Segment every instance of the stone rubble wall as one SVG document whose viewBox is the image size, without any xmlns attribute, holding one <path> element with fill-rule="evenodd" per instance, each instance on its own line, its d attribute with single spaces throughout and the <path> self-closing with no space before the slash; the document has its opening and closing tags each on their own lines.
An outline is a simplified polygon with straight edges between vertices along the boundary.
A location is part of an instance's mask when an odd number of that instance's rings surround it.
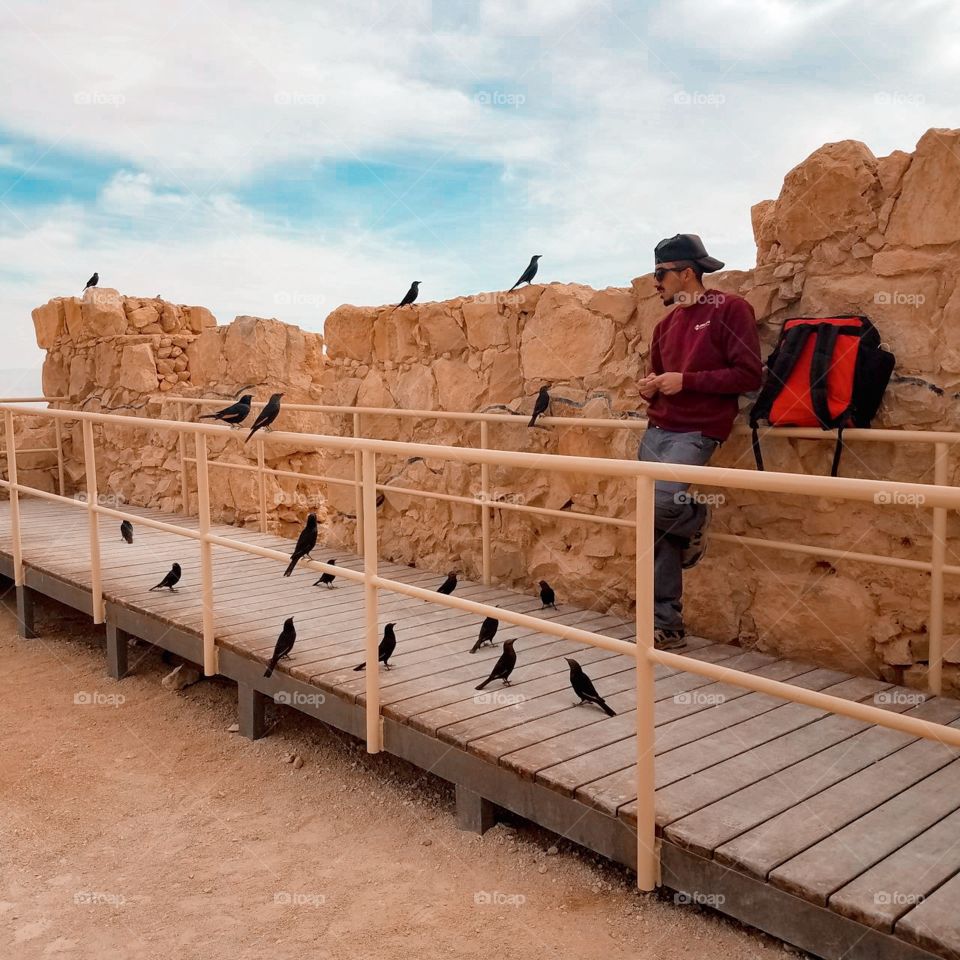
<svg viewBox="0 0 960 960">
<path fill-rule="evenodd" d="M 584 285 L 552 283 L 404 308 L 341 306 L 326 319 L 325 338 L 273 320 L 245 317 L 219 327 L 204 309 L 116 296 L 120 308 L 102 309 L 96 297 L 53 301 L 33 313 L 39 344 L 48 350 L 44 391 L 67 394 L 84 409 L 128 409 L 146 416 L 176 416 L 164 394 L 234 397 L 247 385 L 261 401 L 277 388 L 287 400 L 349 406 L 529 412 L 540 384 L 550 383 L 554 415 L 571 419 L 570 428 L 490 425 L 491 444 L 502 449 L 634 459 L 640 432 L 577 428 L 576 417 L 640 418 L 644 408 L 635 383 L 646 369 L 652 328 L 665 312 L 648 274 L 626 286 L 595 290 Z M 825 145 L 787 174 L 779 197 L 752 208 L 758 266 L 709 277 L 709 285 L 745 295 L 756 312 L 765 354 L 785 318 L 865 312 L 898 358 L 896 373 L 875 426 L 960 430 L 960 176 L 960 131 L 930 130 L 912 152 L 878 158 L 856 140 Z M 926 676 L 929 575 L 850 560 L 830 560 L 714 541 L 708 559 L 685 577 L 688 628 L 705 636 L 920 686 Z M 633 532 L 610 526 L 494 511 L 493 575 L 498 582 L 532 592 L 537 579 L 548 579 L 566 602 L 629 614 L 633 599 Z M 932 514 L 911 504 L 874 505 L 703 488 L 724 498 L 714 512 L 716 530 L 839 549 L 930 560 Z M 471 505 L 432 501 L 387 491 L 379 511 L 382 556 L 477 577 L 481 564 L 479 510 Z M 103 455 L 101 487 L 164 510 L 179 509 L 179 463 L 174 439 L 141 431 L 112 441 Z M 528 505 L 633 518 L 633 485 L 618 480 L 491 468 L 491 497 Z M 286 480 L 269 484 L 270 527 L 293 535 L 308 509 L 320 508 L 328 538 L 351 549 L 355 528 L 353 488 Z M 842 475 L 932 482 L 932 446 L 850 443 L 841 466 Z M 380 482 L 469 496 L 480 494 L 480 467 L 427 460 L 382 457 L 378 463 Z M 370 416 L 364 419 L 365 435 L 433 443 L 479 444 L 479 426 Z M 257 523 L 257 486 L 253 473 L 211 469 L 216 517 L 238 523 Z M 764 448 L 768 470 L 820 474 L 829 472 L 831 442 L 769 439 Z M 270 467 L 353 478 L 354 457 L 265 445 Z M 960 688 L 960 584 L 948 576 L 945 618 L 946 686 Z M 352 417 L 285 413 L 278 428 L 339 434 L 352 432 Z M 735 436 L 716 454 L 715 465 L 753 468 L 748 438 Z M 248 464 L 256 460 L 237 434 L 211 443 L 211 456 Z M 67 440 L 69 483 L 83 485 L 78 429 Z M 948 564 L 959 527 L 949 516 Z M 950 482 L 956 484 L 957 458 L 951 458 Z"/>
</svg>

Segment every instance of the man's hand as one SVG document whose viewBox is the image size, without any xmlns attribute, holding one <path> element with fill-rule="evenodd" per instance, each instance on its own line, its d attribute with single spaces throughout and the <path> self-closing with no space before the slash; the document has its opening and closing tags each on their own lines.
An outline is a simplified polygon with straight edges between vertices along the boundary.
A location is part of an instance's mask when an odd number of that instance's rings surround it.
<svg viewBox="0 0 960 960">
<path fill-rule="evenodd" d="M 641 378 L 638 382 L 639 391 L 641 396 L 648 401 L 652 399 L 658 391 L 658 387 L 654 384 L 658 377 L 652 374 Z"/>
<path fill-rule="evenodd" d="M 683 387 L 683 374 L 679 372 L 666 372 L 656 376 L 644 378 L 648 382 L 648 386 L 653 387 L 655 392 L 658 391 L 667 396 L 673 395 L 679 393 Z M 643 393 L 643 387 L 641 387 L 641 393 Z"/>
</svg>

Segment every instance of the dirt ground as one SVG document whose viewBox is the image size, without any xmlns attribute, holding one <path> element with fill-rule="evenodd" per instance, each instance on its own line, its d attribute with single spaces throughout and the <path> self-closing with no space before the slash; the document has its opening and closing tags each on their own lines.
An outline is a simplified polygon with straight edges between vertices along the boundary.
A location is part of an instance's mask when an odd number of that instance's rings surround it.
<svg viewBox="0 0 960 960">
<path fill-rule="evenodd" d="M 134 674 L 118 684 L 106 677 L 102 627 L 52 602 L 37 609 L 41 640 L 17 639 L 9 590 L 0 605 L 0 831 L 0 955 L 7 960 L 58 958 L 85 960 L 299 958 L 474 958 L 493 954 L 525 958 L 762 960 L 785 955 L 783 945 L 698 906 L 676 906 L 670 894 L 640 895 L 627 872 L 521 820 L 498 826 L 482 837 L 456 830 L 451 786 L 387 755 L 369 757 L 359 742 L 282 707 L 269 707 L 270 735 L 254 744 L 227 730 L 235 721 L 235 691 L 230 683 L 203 681 L 176 693 L 160 685 L 170 668 L 151 647 L 130 650 Z"/>
</svg>

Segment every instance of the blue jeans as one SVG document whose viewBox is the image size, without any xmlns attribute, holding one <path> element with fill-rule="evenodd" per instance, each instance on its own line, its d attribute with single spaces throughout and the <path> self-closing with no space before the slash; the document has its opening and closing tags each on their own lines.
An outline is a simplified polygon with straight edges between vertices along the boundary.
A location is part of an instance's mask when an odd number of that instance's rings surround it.
<svg viewBox="0 0 960 960">
<path fill-rule="evenodd" d="M 654 624 L 656 628 L 682 632 L 684 628 L 682 614 L 682 554 L 689 544 L 689 539 L 701 529 L 706 516 L 706 507 L 683 496 L 690 484 L 657 480 L 655 486 Z M 644 435 L 639 448 L 638 459 L 642 461 L 698 465 L 706 465 L 719 445 L 719 441 L 705 436 L 699 432 L 674 432 L 650 425 Z"/>
</svg>

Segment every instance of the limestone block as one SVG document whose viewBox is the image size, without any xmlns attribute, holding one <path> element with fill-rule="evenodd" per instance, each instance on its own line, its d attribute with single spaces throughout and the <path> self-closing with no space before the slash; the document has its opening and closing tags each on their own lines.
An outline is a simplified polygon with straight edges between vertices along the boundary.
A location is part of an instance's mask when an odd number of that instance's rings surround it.
<svg viewBox="0 0 960 960">
<path fill-rule="evenodd" d="M 138 393 L 151 393 L 157 389 L 158 373 L 152 347 L 146 343 L 124 346 L 121 362 L 121 371 L 120 384 L 128 389 Z"/>
</svg>

